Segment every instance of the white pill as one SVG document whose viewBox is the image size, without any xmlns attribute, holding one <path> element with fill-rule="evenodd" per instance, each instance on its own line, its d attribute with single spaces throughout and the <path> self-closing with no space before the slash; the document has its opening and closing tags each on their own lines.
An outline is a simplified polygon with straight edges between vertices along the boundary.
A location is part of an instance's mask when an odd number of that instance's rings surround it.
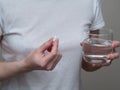
<svg viewBox="0 0 120 90">
<path fill-rule="evenodd" d="M 54 36 L 53 40 L 54 42 L 57 38 L 57 36 Z"/>
</svg>

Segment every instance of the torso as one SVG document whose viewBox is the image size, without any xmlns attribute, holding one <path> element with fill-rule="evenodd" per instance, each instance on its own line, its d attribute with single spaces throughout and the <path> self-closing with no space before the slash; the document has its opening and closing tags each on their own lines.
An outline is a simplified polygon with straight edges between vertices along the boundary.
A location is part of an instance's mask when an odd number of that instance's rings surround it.
<svg viewBox="0 0 120 90">
<path fill-rule="evenodd" d="M 61 61 L 60 62 L 53 71 L 49 72 L 45 71 L 35 71 L 25 74 L 19 76 L 11 79 L 4 82 L 2 86 L 3 90 L 80 90 L 81 84 L 79 80 L 80 76 L 80 68 L 82 48 L 80 46 L 80 42 L 82 42 L 87 36 L 88 31 L 92 21 L 93 15 L 93 1 L 91 0 L 19 0 L 21 1 L 15 0 L 0 0 L 0 3 L 3 10 L 4 22 L 5 26 L 4 27 L 4 31 L 3 33 L 4 37 L 2 41 L 2 54 L 5 61 L 12 61 L 21 60 L 26 57 L 29 53 L 38 47 L 44 42 L 50 38 L 55 36 L 59 38 L 60 40 L 59 50 L 62 52 L 63 56 Z"/>
</svg>

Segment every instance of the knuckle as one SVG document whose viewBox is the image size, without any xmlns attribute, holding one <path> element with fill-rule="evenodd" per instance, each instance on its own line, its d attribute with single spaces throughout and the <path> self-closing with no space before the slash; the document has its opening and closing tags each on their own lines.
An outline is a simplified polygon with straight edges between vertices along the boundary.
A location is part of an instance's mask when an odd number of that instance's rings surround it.
<svg viewBox="0 0 120 90">
<path fill-rule="evenodd" d="M 45 68 L 47 64 L 47 62 L 45 61 L 43 61 L 40 66 L 43 68 Z"/>
<path fill-rule="evenodd" d="M 117 57 L 119 58 L 120 56 L 118 53 Z"/>
<path fill-rule="evenodd" d="M 47 42 L 42 45 L 46 46 L 49 46 L 49 43 Z"/>
<path fill-rule="evenodd" d="M 62 56 L 61 52 L 58 51 L 57 55 L 60 56 Z"/>
<path fill-rule="evenodd" d="M 119 56 L 119 54 L 118 53 L 114 53 L 116 54 L 112 55 L 113 57 L 118 58 Z"/>
<path fill-rule="evenodd" d="M 60 55 L 60 52 L 58 50 L 57 55 L 61 56 Z"/>
<path fill-rule="evenodd" d="M 119 53 L 116 53 L 116 56 L 119 56 Z"/>
<path fill-rule="evenodd" d="M 40 64 L 41 68 L 45 68 L 45 65 L 41 65 Z"/>
<path fill-rule="evenodd" d="M 62 53 L 60 53 L 60 57 L 62 57 Z"/>
<path fill-rule="evenodd" d="M 120 44 L 120 41 L 117 42 Z"/>
<path fill-rule="evenodd" d="M 54 55 L 54 58 L 57 54 L 58 53 L 54 52 L 52 53 L 51 53 L 53 57 Z"/>
<path fill-rule="evenodd" d="M 44 69 L 47 71 L 50 71 L 50 69 L 48 68 Z"/>
<path fill-rule="evenodd" d="M 117 41 L 117 46 L 120 47 L 120 41 Z"/>
<path fill-rule="evenodd" d="M 103 66 L 110 66 L 112 64 L 110 63 L 106 64 Z"/>
<path fill-rule="evenodd" d="M 54 69 L 50 67 L 45 69 L 48 71 L 52 71 Z"/>
</svg>

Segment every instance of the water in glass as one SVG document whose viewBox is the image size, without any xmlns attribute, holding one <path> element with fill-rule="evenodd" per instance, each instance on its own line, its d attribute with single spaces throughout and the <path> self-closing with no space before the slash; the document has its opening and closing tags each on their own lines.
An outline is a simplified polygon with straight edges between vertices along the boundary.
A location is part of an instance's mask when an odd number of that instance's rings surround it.
<svg viewBox="0 0 120 90">
<path fill-rule="evenodd" d="M 106 56 L 112 52 L 112 46 L 111 48 L 112 41 L 98 38 L 94 38 L 90 37 L 92 38 L 87 38 L 84 43 L 83 47 L 84 55 L 83 56 L 84 60 L 85 60 L 90 63 L 97 63 L 95 64 L 100 63 L 106 63 L 110 61 L 111 60 L 108 60 Z"/>
</svg>

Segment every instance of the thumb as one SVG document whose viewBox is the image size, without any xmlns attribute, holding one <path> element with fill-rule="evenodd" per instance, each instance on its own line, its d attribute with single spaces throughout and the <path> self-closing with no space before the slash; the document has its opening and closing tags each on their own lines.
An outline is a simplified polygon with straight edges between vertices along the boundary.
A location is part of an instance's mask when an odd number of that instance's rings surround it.
<svg viewBox="0 0 120 90">
<path fill-rule="evenodd" d="M 39 47 L 39 51 L 42 52 L 43 52 L 52 46 L 53 42 L 53 38 L 50 38 L 49 40 L 44 43 Z"/>
</svg>

